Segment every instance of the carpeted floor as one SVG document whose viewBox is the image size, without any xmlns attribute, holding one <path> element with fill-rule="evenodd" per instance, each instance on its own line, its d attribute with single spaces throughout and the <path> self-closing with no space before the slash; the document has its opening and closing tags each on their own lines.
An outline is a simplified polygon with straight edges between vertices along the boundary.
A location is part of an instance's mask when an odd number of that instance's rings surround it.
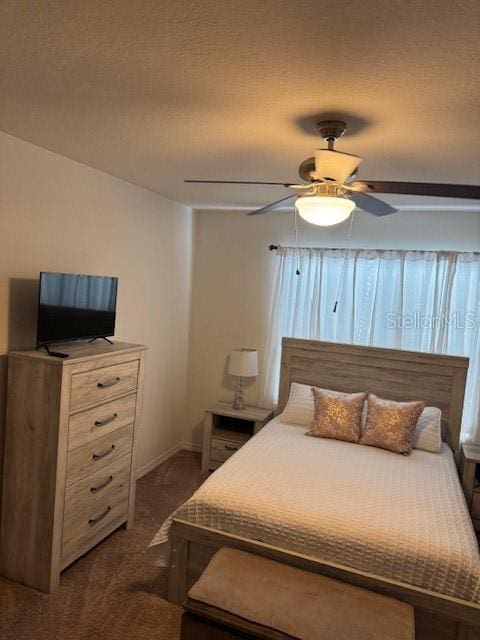
<svg viewBox="0 0 480 640">
<path fill-rule="evenodd" d="M 175 640 L 179 638 L 180 608 L 162 599 L 166 589 L 166 571 L 147 565 L 144 556 L 146 547 L 165 518 L 194 492 L 204 478 L 200 472 L 200 455 L 181 451 L 137 482 L 136 522 L 129 531 L 121 528 L 63 572 L 59 589 L 53 594 L 47 595 L 0 578 L 0 640 L 127 640 Z"/>
</svg>

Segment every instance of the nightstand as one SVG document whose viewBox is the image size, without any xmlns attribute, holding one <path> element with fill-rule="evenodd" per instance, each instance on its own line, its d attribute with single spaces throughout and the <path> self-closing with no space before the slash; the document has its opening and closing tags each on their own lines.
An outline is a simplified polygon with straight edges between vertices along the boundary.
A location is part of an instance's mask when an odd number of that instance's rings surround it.
<svg viewBox="0 0 480 640">
<path fill-rule="evenodd" d="M 476 531 L 480 531 L 480 446 L 469 444 L 462 444 L 461 463 L 462 484 L 467 502 L 469 507 L 474 527 Z"/>
<path fill-rule="evenodd" d="M 243 411 L 234 410 L 229 402 L 221 402 L 205 412 L 202 457 L 202 471 L 215 470 L 240 448 L 243 444 L 260 430 L 274 415 L 273 410 L 249 406 Z"/>
</svg>

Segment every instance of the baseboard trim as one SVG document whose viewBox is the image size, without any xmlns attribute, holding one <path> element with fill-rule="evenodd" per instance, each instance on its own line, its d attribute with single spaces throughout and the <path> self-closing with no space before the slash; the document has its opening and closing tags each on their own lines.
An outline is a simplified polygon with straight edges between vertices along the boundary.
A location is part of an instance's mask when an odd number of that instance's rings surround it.
<svg viewBox="0 0 480 640">
<path fill-rule="evenodd" d="M 136 476 L 138 480 L 157 467 L 175 454 L 183 450 L 195 452 L 201 452 L 201 445 L 190 442 L 180 442 L 138 469 L 137 468 Z"/>
<path fill-rule="evenodd" d="M 185 450 L 195 452 L 201 452 L 203 447 L 199 444 L 190 442 L 183 442 L 182 445 L 182 449 Z"/>
</svg>

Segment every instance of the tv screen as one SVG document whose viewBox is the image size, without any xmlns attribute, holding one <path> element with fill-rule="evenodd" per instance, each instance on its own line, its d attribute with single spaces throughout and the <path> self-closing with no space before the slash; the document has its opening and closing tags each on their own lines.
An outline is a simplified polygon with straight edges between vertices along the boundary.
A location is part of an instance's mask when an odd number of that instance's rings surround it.
<svg viewBox="0 0 480 640">
<path fill-rule="evenodd" d="M 37 336 L 37 345 L 41 345 L 83 339 L 92 339 L 113 336 L 115 327 L 117 284 L 119 280 L 115 277 L 40 272 Z"/>
</svg>

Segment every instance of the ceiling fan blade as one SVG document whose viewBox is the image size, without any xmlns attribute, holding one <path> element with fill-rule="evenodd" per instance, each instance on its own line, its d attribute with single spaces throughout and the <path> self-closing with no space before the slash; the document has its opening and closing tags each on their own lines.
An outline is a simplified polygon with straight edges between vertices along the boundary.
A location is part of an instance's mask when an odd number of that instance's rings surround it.
<svg viewBox="0 0 480 640">
<path fill-rule="evenodd" d="M 216 180 L 196 180 L 188 179 L 183 182 L 188 183 L 213 184 L 228 184 L 251 185 L 270 185 L 277 186 L 290 187 L 296 183 L 278 182 L 252 181 L 238 181 Z"/>
<path fill-rule="evenodd" d="M 250 212 L 246 215 L 256 215 L 264 213 L 271 209 L 272 209 L 284 202 L 293 198 L 297 198 L 297 194 L 292 194 L 280 200 L 271 203 L 259 209 Z"/>
<path fill-rule="evenodd" d="M 472 185 L 445 184 L 437 183 L 400 182 L 386 181 L 377 181 L 363 180 L 354 182 L 350 186 L 354 191 L 380 193 L 411 195 L 445 197 L 469 199 L 480 199 L 480 186 Z"/>
<path fill-rule="evenodd" d="M 352 199 L 359 208 L 374 215 L 379 217 L 389 215 L 397 211 L 395 208 L 384 202 L 366 193 L 353 191 L 348 194 L 350 199 Z"/>
</svg>

